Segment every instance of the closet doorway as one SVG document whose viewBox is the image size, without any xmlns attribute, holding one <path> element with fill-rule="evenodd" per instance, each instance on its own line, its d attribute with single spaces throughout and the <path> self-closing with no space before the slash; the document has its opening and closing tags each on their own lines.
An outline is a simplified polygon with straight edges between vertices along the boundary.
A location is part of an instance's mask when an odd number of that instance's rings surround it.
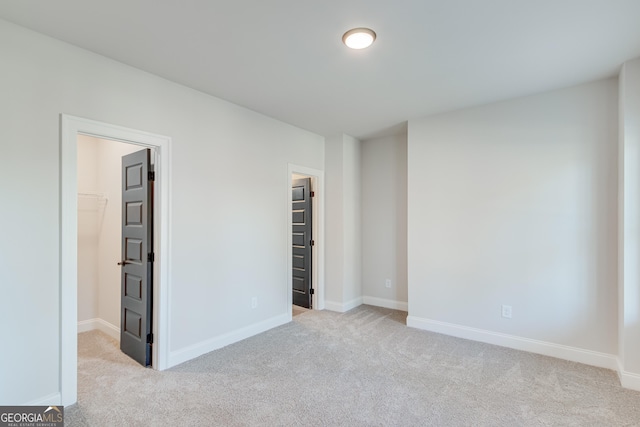
<svg viewBox="0 0 640 427">
<path fill-rule="evenodd" d="M 297 165 L 288 164 L 287 193 L 288 241 L 288 292 L 287 299 L 292 309 L 292 316 L 300 313 L 307 309 L 321 310 L 325 307 L 324 296 L 325 289 L 324 284 L 324 171 Z"/>
<path fill-rule="evenodd" d="M 152 332 L 151 323 L 153 284 L 153 203 L 151 199 L 153 191 L 152 171 L 155 158 L 155 149 L 140 149 L 140 146 L 86 135 L 78 135 L 77 145 L 78 165 L 78 333 L 99 329 L 120 343 L 121 350 L 144 366 L 151 365 Z M 146 195 L 144 202 L 128 202 L 125 210 L 122 203 L 123 196 L 143 191 Z M 132 159 L 132 168 L 123 163 L 124 159 Z M 123 228 L 124 219 L 129 217 L 128 224 Z M 125 179 L 136 182 L 125 183 Z"/>
</svg>

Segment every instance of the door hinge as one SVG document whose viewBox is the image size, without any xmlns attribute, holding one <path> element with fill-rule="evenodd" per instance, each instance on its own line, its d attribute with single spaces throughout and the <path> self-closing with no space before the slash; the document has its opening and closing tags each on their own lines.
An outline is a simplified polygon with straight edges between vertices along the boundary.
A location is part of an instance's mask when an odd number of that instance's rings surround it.
<svg viewBox="0 0 640 427">
<path fill-rule="evenodd" d="M 313 288 L 310 288 L 310 295 L 314 295 L 315 291 Z"/>
<path fill-rule="evenodd" d="M 152 343 L 154 342 L 154 337 L 152 333 L 151 333 L 147 335 L 147 343 L 151 344 Z"/>
<path fill-rule="evenodd" d="M 154 262 L 155 260 L 155 254 L 153 253 L 148 253 L 148 262 Z"/>
<path fill-rule="evenodd" d="M 310 241 L 310 246 L 314 247 L 313 246 L 315 245 L 315 241 L 313 240 Z"/>
<path fill-rule="evenodd" d="M 310 194 L 311 197 L 315 197 L 315 192 L 313 191 L 311 191 Z"/>
<path fill-rule="evenodd" d="M 155 172 L 153 171 L 148 171 L 148 181 L 155 181 Z"/>
</svg>

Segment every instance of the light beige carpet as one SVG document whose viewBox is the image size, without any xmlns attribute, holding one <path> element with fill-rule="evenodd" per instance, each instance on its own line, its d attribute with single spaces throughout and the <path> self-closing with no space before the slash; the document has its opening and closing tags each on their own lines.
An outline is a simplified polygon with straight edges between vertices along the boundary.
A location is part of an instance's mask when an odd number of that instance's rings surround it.
<svg viewBox="0 0 640 427">
<path fill-rule="evenodd" d="M 294 317 L 298 315 L 302 314 L 308 311 L 310 311 L 311 310 L 306 308 L 293 305 L 292 306 L 292 316 Z"/>
<path fill-rule="evenodd" d="M 640 426 L 640 393 L 623 389 L 612 371 L 408 328 L 404 324 L 406 313 L 363 305 L 347 313 L 309 311 L 296 316 L 293 322 L 206 355 L 163 372 L 142 368 L 119 351 L 116 342 L 98 331 L 79 334 L 79 402 L 64 409 L 68 426 L 512 426 Z"/>
</svg>

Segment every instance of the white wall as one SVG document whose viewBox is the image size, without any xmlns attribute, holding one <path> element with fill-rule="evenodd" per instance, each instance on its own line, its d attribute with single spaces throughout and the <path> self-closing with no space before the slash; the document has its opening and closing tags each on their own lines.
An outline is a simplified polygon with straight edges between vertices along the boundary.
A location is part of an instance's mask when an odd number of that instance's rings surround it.
<svg viewBox="0 0 640 427">
<path fill-rule="evenodd" d="M 620 74 L 619 133 L 620 167 L 619 176 L 619 290 L 619 353 L 622 373 L 621 377 L 623 385 L 640 390 L 640 272 L 638 268 L 640 256 L 640 188 L 640 59 L 625 63 Z"/>
<path fill-rule="evenodd" d="M 171 234 L 169 330 L 170 364 L 203 353 L 244 327 L 284 322 L 290 315 L 287 262 L 288 163 L 324 170 L 324 138 L 267 117 L 0 20 L 0 49 L 3 65 L 0 69 L 0 113 L 4 120 L 0 130 L 0 185 L 4 205 L 13 208 L 0 210 L 0 221 L 8 225 L 0 242 L 0 283 L 2 287 L 0 339 L 12 347 L 0 355 L 0 403 L 21 404 L 32 402 L 55 402 L 59 391 L 60 341 L 59 206 L 60 113 L 65 113 L 172 137 L 170 230 Z M 250 309 L 252 296 L 258 297 L 258 308 Z"/>
<path fill-rule="evenodd" d="M 328 309 L 339 310 L 333 305 L 342 303 L 343 299 L 342 283 L 344 274 L 343 213 L 343 192 L 342 188 L 343 176 L 343 135 L 328 137 L 325 143 L 325 174 L 326 188 L 325 219 L 326 229 L 331 231 L 325 235 L 326 242 L 325 253 L 326 264 L 325 273 L 326 281 L 325 298 Z"/>
<path fill-rule="evenodd" d="M 99 312 L 98 298 L 99 290 L 98 257 L 99 236 L 104 212 L 106 205 L 104 199 L 96 197 L 99 193 L 98 176 L 98 144 L 93 144 L 81 136 L 78 140 L 78 263 L 78 322 L 99 318 Z"/>
<path fill-rule="evenodd" d="M 361 146 L 362 156 L 362 275 L 363 297 L 366 304 L 380 305 L 397 309 L 407 310 L 407 137 L 406 133 L 399 135 L 364 141 Z M 391 280 L 391 289 L 384 286 L 387 279 Z"/>
<path fill-rule="evenodd" d="M 352 304 L 362 298 L 362 244 L 361 221 L 362 216 L 361 207 L 361 145 L 360 141 L 345 134 L 343 147 L 344 163 L 343 179 L 344 237 L 344 286 L 343 303 Z"/>
<path fill-rule="evenodd" d="M 361 188 L 360 165 L 360 141 L 347 135 L 339 135 L 326 139 L 326 187 L 325 222 L 328 232 L 326 236 L 326 281 L 325 300 L 326 308 L 335 311 L 346 311 L 362 303 L 361 255 Z"/>
<path fill-rule="evenodd" d="M 461 326 L 616 355 L 617 337 L 617 271 L 617 79 L 609 79 L 584 85 L 486 106 L 410 121 L 408 143 L 408 246 L 409 316 L 415 326 Z M 501 318 L 501 304 L 513 306 L 513 319 Z"/>
</svg>

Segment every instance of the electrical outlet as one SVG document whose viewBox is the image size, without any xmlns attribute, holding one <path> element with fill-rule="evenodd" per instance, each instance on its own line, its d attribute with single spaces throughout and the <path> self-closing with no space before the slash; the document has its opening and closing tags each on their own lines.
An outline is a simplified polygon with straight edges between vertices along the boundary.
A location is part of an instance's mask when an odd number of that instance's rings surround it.
<svg viewBox="0 0 640 427">
<path fill-rule="evenodd" d="M 512 306 L 508 305 L 502 305 L 502 317 L 505 318 L 512 318 Z"/>
<path fill-rule="evenodd" d="M 251 302 L 251 308 L 253 309 L 257 308 L 258 303 L 257 301 L 257 297 L 252 297 Z"/>
<path fill-rule="evenodd" d="M 385 283 L 385 287 L 387 288 L 391 288 L 392 286 L 392 284 L 391 279 L 386 279 Z"/>
</svg>

